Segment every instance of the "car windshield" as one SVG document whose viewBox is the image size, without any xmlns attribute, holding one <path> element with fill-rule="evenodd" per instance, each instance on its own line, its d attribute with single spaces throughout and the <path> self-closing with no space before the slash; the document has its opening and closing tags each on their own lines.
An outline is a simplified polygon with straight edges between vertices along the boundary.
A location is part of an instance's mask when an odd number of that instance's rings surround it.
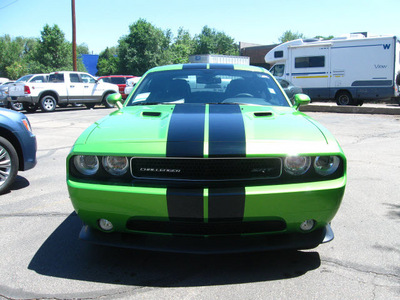
<svg viewBox="0 0 400 300">
<path fill-rule="evenodd" d="M 189 68 L 187 69 L 154 72 L 147 74 L 130 99 L 127 105 L 165 104 L 169 103 L 173 104 L 186 103 L 211 103 L 260 105 L 291 106 L 278 86 L 268 73 L 228 69 L 195 69 Z"/>
</svg>

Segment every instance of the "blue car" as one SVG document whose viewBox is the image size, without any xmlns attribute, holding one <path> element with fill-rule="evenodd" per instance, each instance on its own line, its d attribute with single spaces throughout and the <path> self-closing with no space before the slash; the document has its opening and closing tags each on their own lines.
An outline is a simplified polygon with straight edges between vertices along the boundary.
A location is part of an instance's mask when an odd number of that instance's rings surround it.
<svg viewBox="0 0 400 300">
<path fill-rule="evenodd" d="M 14 111 L 8 109 L 0 108 L 0 194 L 7 192 L 15 179 L 18 171 L 25 171 L 34 167 L 37 163 L 36 154 L 37 146 L 36 137 L 32 132 L 31 126 L 27 117 L 22 113 Z"/>
</svg>

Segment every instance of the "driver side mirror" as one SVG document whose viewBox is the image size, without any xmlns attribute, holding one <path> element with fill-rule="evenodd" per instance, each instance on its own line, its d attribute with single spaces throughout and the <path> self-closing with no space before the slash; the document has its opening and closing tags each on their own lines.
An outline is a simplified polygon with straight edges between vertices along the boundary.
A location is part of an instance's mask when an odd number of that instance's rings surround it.
<svg viewBox="0 0 400 300">
<path fill-rule="evenodd" d="M 119 93 L 116 93 L 108 95 L 106 99 L 109 104 L 116 106 L 120 109 L 123 107 L 122 102 L 122 95 Z"/>
<path fill-rule="evenodd" d="M 309 104 L 311 100 L 309 96 L 305 94 L 298 94 L 294 95 L 294 107 L 297 111 L 301 105 L 307 105 Z"/>
</svg>

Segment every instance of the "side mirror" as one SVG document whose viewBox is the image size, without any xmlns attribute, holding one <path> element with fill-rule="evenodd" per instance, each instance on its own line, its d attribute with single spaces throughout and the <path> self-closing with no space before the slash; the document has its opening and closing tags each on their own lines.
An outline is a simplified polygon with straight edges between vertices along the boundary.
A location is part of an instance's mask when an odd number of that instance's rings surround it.
<svg viewBox="0 0 400 300">
<path fill-rule="evenodd" d="M 107 96 L 106 101 L 110 104 L 118 107 L 118 109 L 121 109 L 123 107 L 122 102 L 122 95 L 119 93 L 115 93 Z"/>
<path fill-rule="evenodd" d="M 298 94 L 294 95 L 294 107 L 297 111 L 301 105 L 307 105 L 309 104 L 311 100 L 309 96 L 305 94 Z"/>
</svg>

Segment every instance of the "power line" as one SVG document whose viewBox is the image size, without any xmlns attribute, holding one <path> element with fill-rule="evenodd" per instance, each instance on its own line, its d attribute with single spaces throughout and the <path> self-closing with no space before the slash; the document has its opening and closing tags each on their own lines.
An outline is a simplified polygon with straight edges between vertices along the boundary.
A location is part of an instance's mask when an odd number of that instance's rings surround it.
<svg viewBox="0 0 400 300">
<path fill-rule="evenodd" d="M 2 9 L 6 8 L 11 5 L 17 2 L 19 0 L 14 0 L 14 1 L 2 7 L 0 7 L 0 9 Z"/>
</svg>

